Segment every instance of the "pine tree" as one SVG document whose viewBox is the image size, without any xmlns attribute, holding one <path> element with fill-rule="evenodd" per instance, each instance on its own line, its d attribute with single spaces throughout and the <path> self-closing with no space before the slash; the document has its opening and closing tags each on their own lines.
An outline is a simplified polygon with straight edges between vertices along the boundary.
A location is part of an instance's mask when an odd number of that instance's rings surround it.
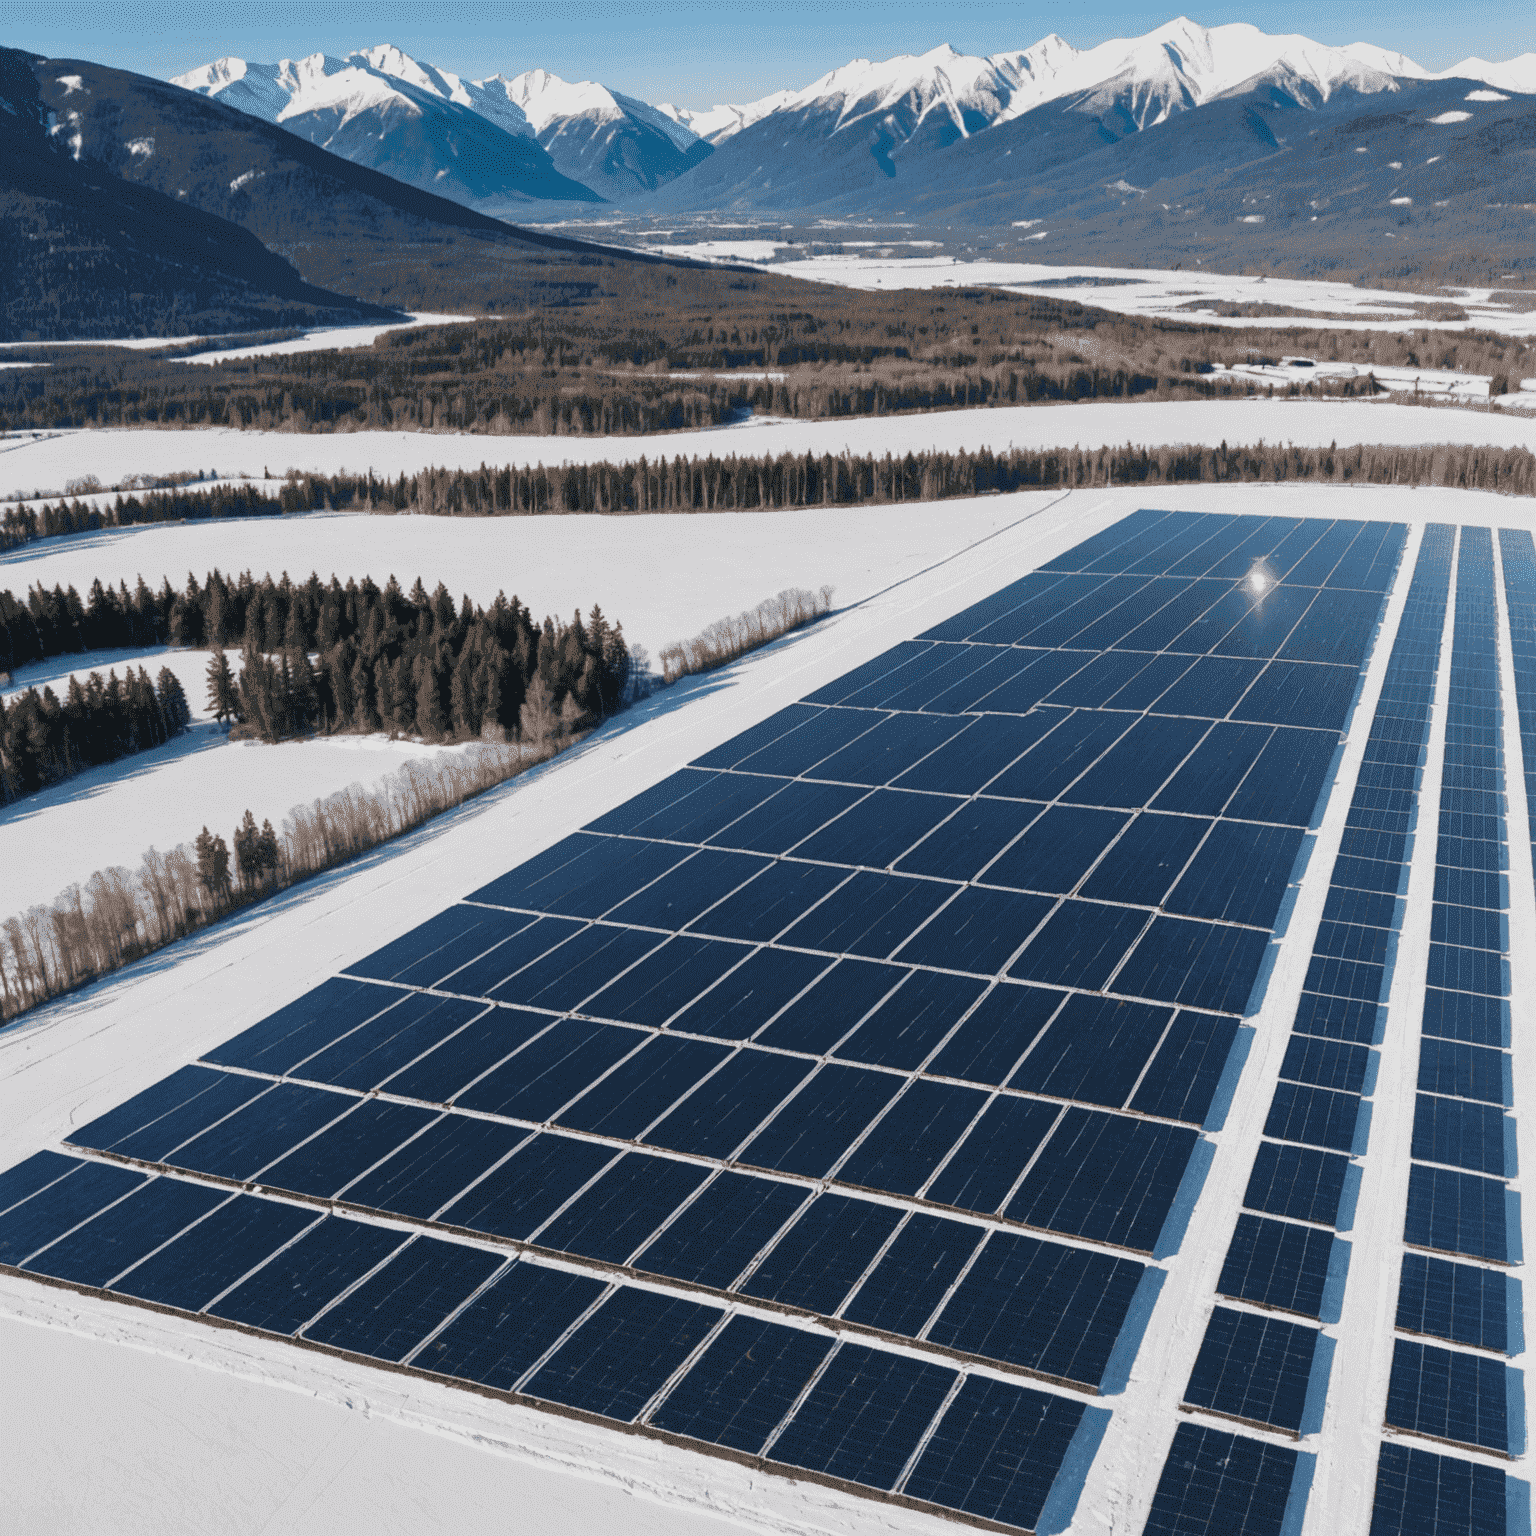
<svg viewBox="0 0 1536 1536">
<path fill-rule="evenodd" d="M 235 860 L 241 887 L 249 892 L 258 881 L 260 860 L 259 847 L 260 836 L 251 812 L 248 808 L 241 822 L 234 832 L 233 839 Z"/>
<path fill-rule="evenodd" d="M 191 719 L 190 708 L 180 681 L 168 667 L 162 667 L 157 680 L 157 695 L 160 708 L 166 723 L 168 735 L 176 735 L 183 731 Z"/>
<path fill-rule="evenodd" d="M 207 669 L 208 694 L 208 707 L 218 721 L 240 718 L 239 701 L 234 677 L 223 648 L 219 647 L 212 652 Z"/>
<path fill-rule="evenodd" d="M 279 868 L 280 854 L 278 839 L 269 819 L 265 819 L 259 837 L 257 848 L 260 870 L 263 878 L 269 880 L 275 876 Z"/>
<path fill-rule="evenodd" d="M 229 851 L 222 836 L 212 835 L 205 824 L 194 843 L 199 880 L 215 904 L 227 900 L 230 888 L 229 871 Z"/>
<path fill-rule="evenodd" d="M 447 723 L 442 706 L 440 686 L 433 658 L 423 656 L 418 662 L 418 671 L 415 712 L 417 733 L 428 741 L 440 741 L 447 734 Z"/>
</svg>

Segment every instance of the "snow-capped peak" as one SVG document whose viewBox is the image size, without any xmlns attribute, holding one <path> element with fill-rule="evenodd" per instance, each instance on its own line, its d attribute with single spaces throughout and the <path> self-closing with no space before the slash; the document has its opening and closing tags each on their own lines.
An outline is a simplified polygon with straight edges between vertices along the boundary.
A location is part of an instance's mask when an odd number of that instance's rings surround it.
<svg viewBox="0 0 1536 1536">
<path fill-rule="evenodd" d="M 1394 90 L 1396 77 L 1424 78 L 1427 72 L 1407 57 L 1364 42 L 1334 49 L 1299 35 L 1270 35 L 1244 22 L 1207 28 L 1181 15 L 1141 37 L 1113 39 L 1088 50 L 1078 50 L 1054 33 L 1025 48 L 984 58 L 960 54 L 946 43 L 927 52 L 879 61 L 855 58 L 799 91 L 777 93 L 748 106 L 719 106 L 700 112 L 665 104 L 659 110 L 716 144 L 773 113 L 814 108 L 836 111 L 836 131 L 905 102 L 914 110 L 916 124 L 937 110 L 946 114 L 962 136 L 1019 116 L 1050 101 L 1076 96 L 1095 111 L 1121 100 L 1142 127 L 1265 78 L 1274 78 L 1323 101 L 1342 85 L 1369 91 Z"/>
<path fill-rule="evenodd" d="M 697 137 L 717 144 L 792 103 L 798 93 L 785 89 L 748 104 L 716 104 L 707 109 L 689 109 L 669 103 L 658 103 L 656 111 Z"/>
<path fill-rule="evenodd" d="M 1494 88 L 1521 94 L 1536 94 L 1536 52 L 1529 52 L 1503 62 L 1491 62 L 1475 56 L 1466 59 L 1446 70 L 1439 72 L 1435 78 L 1450 79 L 1467 78 L 1480 80 Z"/>
</svg>

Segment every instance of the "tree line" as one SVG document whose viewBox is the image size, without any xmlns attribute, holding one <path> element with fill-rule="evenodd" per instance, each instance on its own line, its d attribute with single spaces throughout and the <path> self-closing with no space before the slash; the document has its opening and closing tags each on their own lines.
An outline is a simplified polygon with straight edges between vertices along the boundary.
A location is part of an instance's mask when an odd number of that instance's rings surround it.
<svg viewBox="0 0 1536 1536">
<path fill-rule="evenodd" d="M 71 675 L 62 702 L 51 687 L 27 689 L 7 701 L 0 697 L 0 806 L 78 773 L 163 744 L 185 731 L 191 712 L 180 681 L 164 666 L 153 684 L 144 668 L 126 668 L 121 679 L 113 669 L 104 680 L 99 672 L 91 672 L 84 682 Z"/>
<path fill-rule="evenodd" d="M 258 828 L 250 810 L 233 832 L 232 844 L 204 826 L 194 839 L 165 853 L 148 848 L 137 871 L 118 866 L 94 873 L 84 884 L 72 884 L 53 901 L 0 920 L 0 1019 L 7 1019 L 111 972 L 235 911 L 388 841 L 551 756 L 569 742 L 478 744 L 429 762 L 409 761 L 370 790 L 357 785 L 291 810 L 278 830 L 267 820 Z"/>
<path fill-rule="evenodd" d="M 72 514 L 88 526 L 124 526 L 144 522 L 301 513 L 317 509 L 474 516 L 579 513 L 676 513 L 894 504 L 1028 490 L 1123 485 L 1312 481 L 1336 484 L 1442 485 L 1529 496 L 1536 488 L 1536 459 L 1528 449 L 1451 445 L 1304 448 L 1261 442 L 1250 445 L 1074 448 L 1070 449 L 817 455 L 679 457 L 527 468 L 429 469 L 391 481 L 372 475 L 291 475 L 273 491 L 253 482 L 119 496 L 113 506 L 73 512 L 62 502 L 13 514 L 18 538 L 44 537 Z M 69 605 L 60 633 L 84 636 L 79 599 L 63 592 L 47 600 Z M 0 618 L 25 606 L 41 629 L 33 594 L 22 605 L 0 593 Z M 143 591 L 127 599 L 121 587 L 111 602 L 148 614 Z M 0 628 L 0 644 L 19 657 L 27 654 L 15 636 Z M 151 597 L 163 611 L 175 602 L 165 586 Z"/>
</svg>

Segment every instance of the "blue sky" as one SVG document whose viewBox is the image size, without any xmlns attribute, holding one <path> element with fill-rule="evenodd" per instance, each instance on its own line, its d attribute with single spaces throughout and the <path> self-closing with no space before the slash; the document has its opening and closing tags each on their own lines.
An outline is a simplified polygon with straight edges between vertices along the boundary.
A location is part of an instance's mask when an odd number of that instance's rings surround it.
<svg viewBox="0 0 1536 1536">
<path fill-rule="evenodd" d="M 1179 11 L 1128 0 L 1038 0 L 1032 5 L 975 0 L 917 4 L 899 0 L 643 0 L 589 0 L 581 5 L 510 0 L 268 0 L 261 4 L 211 5 L 201 0 L 0 0 L 0 42 L 46 55 L 86 57 L 164 78 L 227 53 L 265 61 L 317 51 L 341 54 L 379 42 L 392 41 L 414 56 L 473 77 L 542 66 L 568 78 L 593 78 L 649 100 L 700 106 L 723 100 L 748 100 L 782 87 L 798 88 L 850 58 L 920 52 L 947 41 L 963 52 L 985 53 L 1021 47 L 1054 30 L 1079 47 L 1152 29 Z M 1254 0 L 1253 4 L 1190 8 L 1188 14 L 1206 25 L 1248 20 L 1270 32 L 1302 32 L 1330 45 L 1363 40 L 1402 50 L 1428 68 L 1440 68 L 1472 53 L 1497 60 L 1536 48 L 1536 7 L 1516 0 L 1466 0 L 1453 7 L 1418 4 L 1398 10 L 1354 0 Z"/>
</svg>

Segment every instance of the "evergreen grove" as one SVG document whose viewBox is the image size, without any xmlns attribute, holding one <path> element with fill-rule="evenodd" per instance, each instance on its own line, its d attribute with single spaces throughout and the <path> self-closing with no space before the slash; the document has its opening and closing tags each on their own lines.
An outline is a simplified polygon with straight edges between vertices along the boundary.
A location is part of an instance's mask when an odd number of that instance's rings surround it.
<svg viewBox="0 0 1536 1536">
<path fill-rule="evenodd" d="M 215 569 L 201 583 L 190 573 L 184 590 L 93 586 L 85 605 L 74 591 L 33 589 L 24 605 L 0 591 L 0 669 L 45 657 L 116 646 L 165 644 L 212 648 L 208 674 L 210 712 L 267 741 L 317 733 L 382 730 L 435 742 L 478 738 L 545 742 L 617 707 L 628 678 L 630 657 L 620 626 L 610 625 L 598 607 L 563 624 L 549 617 L 538 625 L 524 605 L 501 594 L 484 610 L 465 597 L 457 606 L 441 583 L 429 596 L 419 578 L 407 596 L 392 577 L 382 589 L 370 580 L 322 583 L 317 573 L 301 584 L 246 574 L 230 580 Z M 176 677 L 162 668 L 158 691 L 141 669 L 125 678 L 71 680 L 62 704 L 50 688 L 30 688 L 0 708 L 0 804 L 94 765 L 164 742 L 184 728 L 190 713 Z M 241 648 L 238 672 L 224 651 L 226 644 Z"/>
<path fill-rule="evenodd" d="M 90 768 L 166 743 L 185 729 L 191 714 L 181 683 L 169 668 L 162 667 L 154 684 L 144 668 L 126 668 L 121 680 L 113 669 L 104 680 L 99 672 L 92 672 L 83 683 L 72 674 L 61 702 L 51 688 L 29 688 L 7 702 L 0 698 L 0 806 Z"/>
</svg>

